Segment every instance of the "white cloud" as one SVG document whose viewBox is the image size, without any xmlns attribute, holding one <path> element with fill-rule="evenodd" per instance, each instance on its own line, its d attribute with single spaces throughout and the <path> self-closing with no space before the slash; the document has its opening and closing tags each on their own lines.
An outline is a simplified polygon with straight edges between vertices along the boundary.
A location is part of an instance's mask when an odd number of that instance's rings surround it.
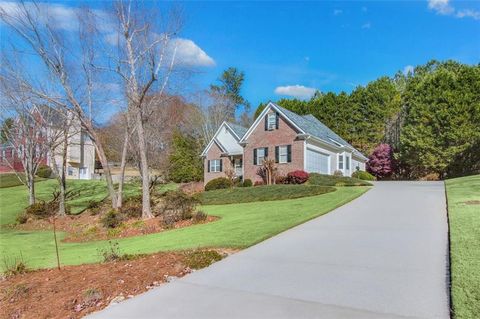
<svg viewBox="0 0 480 319">
<path fill-rule="evenodd" d="M 475 10 L 471 9 L 465 9 L 457 10 L 450 4 L 450 0 L 428 0 L 428 8 L 434 11 L 438 14 L 443 15 L 449 15 L 453 16 L 457 18 L 472 18 L 476 20 L 480 20 L 480 11 Z"/>
<path fill-rule="evenodd" d="M 214 66 L 215 62 L 209 55 L 190 39 L 177 38 L 172 40 L 171 45 L 172 47 L 176 46 L 176 59 L 179 64 L 194 66 Z"/>
<path fill-rule="evenodd" d="M 371 27 L 371 23 L 369 22 L 365 23 L 360 27 L 363 29 L 370 29 Z"/>
<path fill-rule="evenodd" d="M 275 87 L 274 93 L 278 95 L 282 95 L 291 96 L 298 98 L 305 99 L 312 97 L 317 90 L 316 88 L 307 87 L 300 85 L 291 85 L 289 86 L 280 86 L 276 88 Z"/>
<path fill-rule="evenodd" d="M 404 75 L 409 75 L 407 74 L 412 73 L 413 75 L 414 70 L 414 66 L 410 65 L 408 65 L 404 67 L 403 72 Z"/>
<path fill-rule="evenodd" d="M 343 10 L 339 9 L 335 9 L 333 12 L 333 14 L 337 16 L 338 15 L 342 14 L 343 12 Z"/>
</svg>

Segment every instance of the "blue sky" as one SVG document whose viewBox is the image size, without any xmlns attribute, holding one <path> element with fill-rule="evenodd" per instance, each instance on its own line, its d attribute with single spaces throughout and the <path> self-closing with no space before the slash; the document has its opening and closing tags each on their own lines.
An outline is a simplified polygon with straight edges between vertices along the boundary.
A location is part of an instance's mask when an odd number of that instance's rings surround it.
<svg viewBox="0 0 480 319">
<path fill-rule="evenodd" d="M 185 25 L 181 34 L 183 55 L 194 63 L 198 72 L 187 84 L 191 92 L 207 88 L 226 67 L 234 66 L 245 72 L 246 78 L 243 94 L 255 109 L 260 102 L 293 96 L 306 98 L 316 89 L 323 91 L 349 91 L 381 76 L 392 76 L 398 71 L 435 59 L 440 60 L 452 59 L 473 65 L 480 62 L 480 1 L 425 0 L 421 1 L 403 1 L 295 2 L 179 2 L 185 14 Z M 46 3 L 66 10 L 79 6 L 82 2 L 66 1 Z M 167 6 L 173 3 L 151 2 L 152 6 Z M 62 23 L 69 24 L 68 13 Z M 102 7 L 96 2 L 90 1 L 94 7 Z"/>
</svg>

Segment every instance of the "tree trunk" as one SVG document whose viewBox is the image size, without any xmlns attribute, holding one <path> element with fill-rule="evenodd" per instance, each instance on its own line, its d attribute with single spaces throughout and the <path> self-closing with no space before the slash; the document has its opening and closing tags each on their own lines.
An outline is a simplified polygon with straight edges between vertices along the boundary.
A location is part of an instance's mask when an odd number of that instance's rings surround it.
<svg viewBox="0 0 480 319">
<path fill-rule="evenodd" d="M 68 138 L 67 133 L 64 137 L 64 142 L 62 152 L 62 165 L 60 174 L 59 179 L 60 192 L 59 201 L 59 215 L 61 216 L 65 216 L 66 214 L 66 207 L 65 202 L 66 198 L 66 174 L 67 156 Z"/>
<path fill-rule="evenodd" d="M 34 178 L 33 173 L 29 170 L 27 178 L 28 179 L 27 181 L 29 192 L 29 205 L 31 205 L 35 204 L 35 189 Z"/>
<path fill-rule="evenodd" d="M 145 137 L 142 118 L 141 110 L 138 110 L 136 115 L 137 127 L 137 132 L 139 145 L 140 161 L 142 180 L 142 218 L 146 219 L 154 217 L 151 211 L 150 203 L 149 182 L 148 162 L 147 157 Z"/>
<path fill-rule="evenodd" d="M 118 187 L 117 198 L 117 207 L 122 207 L 123 203 L 123 189 L 125 176 L 126 160 L 129 141 L 129 132 L 126 128 L 125 133 L 124 142 L 122 152 L 120 170 L 120 179 Z"/>
</svg>

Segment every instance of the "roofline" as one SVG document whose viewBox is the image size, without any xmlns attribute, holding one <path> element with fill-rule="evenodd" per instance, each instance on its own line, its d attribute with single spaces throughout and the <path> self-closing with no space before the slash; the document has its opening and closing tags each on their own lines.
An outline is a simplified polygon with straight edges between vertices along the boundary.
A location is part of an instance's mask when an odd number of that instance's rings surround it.
<svg viewBox="0 0 480 319">
<path fill-rule="evenodd" d="M 305 135 L 305 131 L 301 129 L 298 125 L 283 112 L 280 110 L 276 104 L 270 101 L 251 126 L 250 127 L 239 142 L 239 144 L 242 144 L 246 142 L 245 140 L 250 136 L 253 131 L 258 125 L 259 123 L 263 118 L 269 109 L 272 108 L 283 116 L 283 118 L 289 122 L 291 124 L 299 131 Z"/>
<path fill-rule="evenodd" d="M 236 133 L 234 129 L 230 126 L 228 122 L 225 121 L 221 124 L 225 123 L 225 124 L 231 131 L 235 136 L 237 139 L 237 141 L 240 141 L 241 139 Z"/>
<path fill-rule="evenodd" d="M 325 140 L 313 135 L 307 134 L 300 134 L 297 136 L 304 137 L 306 141 L 307 140 L 311 138 L 317 141 L 325 144 L 338 150 L 350 150 L 352 153 L 352 155 L 355 155 L 365 160 L 369 159 L 359 151 L 353 147 L 346 145 L 339 146 L 326 141 Z"/>
</svg>

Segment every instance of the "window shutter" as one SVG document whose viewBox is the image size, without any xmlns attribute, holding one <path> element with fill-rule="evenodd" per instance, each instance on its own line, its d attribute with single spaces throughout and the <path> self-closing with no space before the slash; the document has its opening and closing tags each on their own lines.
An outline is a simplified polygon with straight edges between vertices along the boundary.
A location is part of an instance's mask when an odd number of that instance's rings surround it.
<svg viewBox="0 0 480 319">
<path fill-rule="evenodd" d="M 257 151 L 256 147 L 253 151 L 253 164 L 256 165 L 257 165 Z"/>
<path fill-rule="evenodd" d="M 264 157 L 267 158 L 268 156 L 268 147 L 265 147 L 264 150 Z"/>
<path fill-rule="evenodd" d="M 265 117 L 265 122 L 264 120 L 265 124 L 264 122 L 265 126 L 265 131 L 269 130 L 268 129 L 268 114 L 266 114 Z"/>
<path fill-rule="evenodd" d="M 223 164 L 222 166 L 223 162 L 223 159 L 218 160 L 220 161 L 220 172 L 222 172 L 222 168 Z"/>
<path fill-rule="evenodd" d="M 279 129 L 279 114 L 280 113 L 276 112 L 276 129 Z"/>
<path fill-rule="evenodd" d="M 275 146 L 275 162 L 278 163 L 279 163 L 279 146 Z"/>
<path fill-rule="evenodd" d="M 210 160 L 208 160 L 207 163 L 207 171 L 210 172 Z"/>
<path fill-rule="evenodd" d="M 291 160 L 291 145 L 287 145 L 287 162 L 289 162 L 290 164 Z"/>
</svg>

